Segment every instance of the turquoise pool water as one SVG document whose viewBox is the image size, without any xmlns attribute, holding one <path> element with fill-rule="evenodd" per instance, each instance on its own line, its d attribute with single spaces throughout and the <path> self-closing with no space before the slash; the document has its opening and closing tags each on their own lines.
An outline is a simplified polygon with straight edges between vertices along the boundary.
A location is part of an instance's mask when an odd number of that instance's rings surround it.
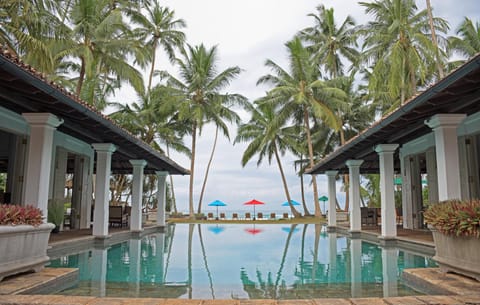
<svg viewBox="0 0 480 305">
<path fill-rule="evenodd" d="M 350 239 L 337 233 L 327 233 L 321 225 L 205 225 L 178 224 L 168 227 L 165 233 L 155 233 L 139 239 L 134 239 L 106 248 L 93 248 L 50 261 L 53 267 L 79 267 L 80 279 L 78 285 L 60 293 L 70 295 L 86 295 L 103 296 L 223 299 L 249 298 L 292 299 L 335 297 L 365 297 L 398 296 L 420 294 L 401 283 L 400 275 L 403 269 L 436 266 L 431 258 L 394 248 L 383 248 L 359 239 Z"/>
</svg>

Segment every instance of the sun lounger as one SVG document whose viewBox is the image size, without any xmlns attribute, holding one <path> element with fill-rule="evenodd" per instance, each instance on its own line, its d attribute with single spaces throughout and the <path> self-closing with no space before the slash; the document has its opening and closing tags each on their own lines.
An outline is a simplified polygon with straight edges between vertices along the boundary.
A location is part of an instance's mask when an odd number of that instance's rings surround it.
<svg viewBox="0 0 480 305">
<path fill-rule="evenodd" d="M 251 213 L 247 212 L 246 214 L 245 212 L 245 219 L 251 219 Z"/>
<path fill-rule="evenodd" d="M 213 213 L 207 213 L 207 219 L 213 219 L 214 218 Z"/>
<path fill-rule="evenodd" d="M 225 213 L 220 213 L 219 219 L 220 218 L 221 219 L 225 219 Z"/>
<path fill-rule="evenodd" d="M 283 213 L 283 219 L 289 219 L 289 214 L 287 213 Z"/>
<path fill-rule="evenodd" d="M 237 219 L 238 221 L 238 213 L 233 213 L 232 215 L 232 219 Z"/>
<path fill-rule="evenodd" d="M 259 219 L 263 219 L 263 213 L 259 212 L 258 214 L 257 212 L 257 218 Z"/>
<path fill-rule="evenodd" d="M 276 213 L 271 213 L 270 215 L 270 219 L 276 219 Z"/>
</svg>

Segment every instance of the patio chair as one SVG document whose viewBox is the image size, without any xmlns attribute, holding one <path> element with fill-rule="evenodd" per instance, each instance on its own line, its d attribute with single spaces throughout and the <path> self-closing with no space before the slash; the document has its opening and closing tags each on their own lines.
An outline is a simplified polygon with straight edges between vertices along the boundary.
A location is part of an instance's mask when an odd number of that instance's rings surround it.
<svg viewBox="0 0 480 305">
<path fill-rule="evenodd" d="M 396 214 L 396 224 L 399 225 L 403 225 L 403 212 L 401 207 L 397 207 L 395 208 Z"/>
<path fill-rule="evenodd" d="M 250 212 L 246 212 L 245 215 L 245 219 L 251 219 L 251 213 Z"/>
<path fill-rule="evenodd" d="M 259 219 L 263 219 L 263 213 L 262 212 L 258 212 L 257 214 L 257 218 Z"/>
<path fill-rule="evenodd" d="M 361 224 L 364 225 L 375 225 L 376 221 L 375 216 L 376 218 L 375 212 L 373 209 L 366 207 L 361 207 Z"/>
<path fill-rule="evenodd" d="M 124 213 L 122 206 L 109 206 L 109 223 L 111 226 L 116 225 L 122 227 L 127 225 L 127 221 L 128 219 L 127 214 Z"/>
<path fill-rule="evenodd" d="M 226 217 L 225 218 L 225 213 L 220 213 L 219 219 L 220 218 L 221 219 L 225 219 Z"/>
<path fill-rule="evenodd" d="M 289 214 L 287 213 L 283 213 L 283 219 L 289 219 Z"/>
<path fill-rule="evenodd" d="M 232 215 L 232 219 L 234 219 L 238 220 L 238 213 L 233 213 Z"/>
<path fill-rule="evenodd" d="M 213 219 L 214 218 L 213 213 L 207 213 L 207 219 Z"/>
<path fill-rule="evenodd" d="M 270 219 L 276 219 L 276 213 L 271 213 L 270 215 Z"/>
</svg>

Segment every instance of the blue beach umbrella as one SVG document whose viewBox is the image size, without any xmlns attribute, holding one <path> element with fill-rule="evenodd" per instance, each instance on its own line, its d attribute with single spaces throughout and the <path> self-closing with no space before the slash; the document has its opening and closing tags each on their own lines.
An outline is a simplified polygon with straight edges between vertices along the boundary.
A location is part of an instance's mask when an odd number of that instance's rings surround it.
<svg viewBox="0 0 480 305">
<path fill-rule="evenodd" d="M 212 226 L 208 227 L 208 230 L 214 233 L 214 234 L 218 234 L 224 231 L 226 227 L 220 226 L 216 225 L 218 226 Z"/>
<path fill-rule="evenodd" d="M 291 230 L 293 232 L 294 232 L 298 231 L 299 229 L 298 227 L 294 227 L 293 230 L 293 231 L 292 230 L 292 228 L 290 227 L 282 227 L 282 231 L 284 231 L 288 233 L 290 233 Z"/>
<path fill-rule="evenodd" d="M 218 219 L 218 207 L 221 206 L 225 206 L 227 205 L 223 202 L 219 200 L 216 200 L 208 204 L 208 206 L 215 206 L 216 208 L 216 219 Z"/>
<path fill-rule="evenodd" d="M 291 200 L 291 204 L 295 206 L 301 205 L 300 204 L 300 203 L 294 200 Z M 281 205 L 284 206 L 289 206 L 289 203 L 290 202 L 286 201 Z"/>
</svg>

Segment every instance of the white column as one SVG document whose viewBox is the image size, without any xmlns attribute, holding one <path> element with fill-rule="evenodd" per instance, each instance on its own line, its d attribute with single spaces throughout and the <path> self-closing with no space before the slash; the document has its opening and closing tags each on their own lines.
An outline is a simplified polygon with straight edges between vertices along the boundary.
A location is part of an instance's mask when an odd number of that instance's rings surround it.
<svg viewBox="0 0 480 305">
<path fill-rule="evenodd" d="M 426 160 L 427 178 L 429 202 L 431 203 L 438 202 L 438 184 L 437 169 L 436 156 L 435 149 L 431 148 L 426 151 Z"/>
<path fill-rule="evenodd" d="M 437 164 L 437 170 L 439 197 L 440 201 L 451 199 L 460 199 L 461 197 L 460 177 L 459 158 L 457 132 L 457 128 L 461 121 L 463 121 L 466 116 L 465 114 L 437 114 L 424 123 L 434 130 Z"/>
<path fill-rule="evenodd" d="M 398 270 L 398 250 L 395 248 L 381 248 L 382 259 L 383 291 L 383 297 L 394 297 L 398 296 L 398 274 L 397 276 Z"/>
<path fill-rule="evenodd" d="M 351 239 L 350 243 L 351 259 L 350 263 L 351 273 L 351 294 L 352 298 L 357 298 L 362 297 L 362 276 L 361 272 L 362 260 L 362 239 Z"/>
<path fill-rule="evenodd" d="M 133 232 L 139 232 L 143 230 L 142 225 L 142 212 L 143 190 L 143 174 L 144 168 L 147 163 L 145 160 L 129 160 L 133 167 L 133 172 L 132 195 L 132 204 L 130 224 L 130 230 Z"/>
<path fill-rule="evenodd" d="M 327 176 L 328 182 L 328 203 L 329 201 L 328 210 L 328 226 L 331 227 L 335 227 L 336 225 L 336 176 L 338 173 L 338 171 L 331 170 L 333 171 L 326 171 L 325 173 Z"/>
<path fill-rule="evenodd" d="M 165 261 L 164 263 L 165 241 L 165 233 L 156 233 L 158 234 L 154 235 L 155 241 L 155 251 L 153 254 L 155 257 L 155 273 L 156 283 L 164 283 L 164 267 Z"/>
<path fill-rule="evenodd" d="M 51 171 L 54 132 L 58 126 L 64 121 L 49 113 L 24 113 L 23 116 L 30 126 L 30 134 L 28 146 L 28 156 L 27 167 L 25 175 L 24 195 L 24 204 L 32 205 L 41 209 L 45 218 L 45 222 L 48 214 L 48 196 Z"/>
<path fill-rule="evenodd" d="M 328 233 L 328 237 L 329 245 L 328 249 L 329 251 L 329 269 L 328 273 L 329 281 L 330 283 L 334 283 L 336 282 L 337 272 L 337 233 Z"/>
<path fill-rule="evenodd" d="M 349 196 L 351 205 L 350 216 L 350 232 L 359 232 L 361 229 L 361 223 L 360 200 L 360 166 L 365 161 L 361 160 L 347 160 L 346 163 L 349 169 L 350 182 L 349 189 Z"/>
<path fill-rule="evenodd" d="M 102 249 L 94 248 L 92 251 L 92 259 L 91 257 L 93 267 L 92 270 L 92 286 L 97 285 L 100 297 L 106 297 L 106 287 L 107 269 L 108 253 L 108 249 Z"/>
<path fill-rule="evenodd" d="M 165 217 L 166 195 L 166 178 L 168 174 L 168 172 L 164 171 L 156 171 L 157 179 L 157 217 L 156 222 L 157 220 L 157 226 L 165 226 Z"/>
<path fill-rule="evenodd" d="M 108 143 L 97 143 L 92 145 L 97 154 L 95 188 L 95 198 L 93 232 L 93 236 L 104 238 L 108 236 L 109 203 L 109 193 L 111 169 L 111 158 L 113 153 L 116 149 L 115 145 Z"/>
<path fill-rule="evenodd" d="M 142 257 L 141 252 L 141 239 L 130 239 L 129 242 L 129 282 L 134 284 L 135 297 L 140 297 L 140 291 L 141 269 L 141 261 Z"/>
<path fill-rule="evenodd" d="M 395 238 L 397 234 L 395 205 L 394 188 L 394 163 L 393 156 L 395 151 L 399 145 L 397 144 L 380 144 L 375 147 L 375 151 L 379 154 L 380 180 L 381 206 L 381 237 L 385 239 Z"/>
</svg>

